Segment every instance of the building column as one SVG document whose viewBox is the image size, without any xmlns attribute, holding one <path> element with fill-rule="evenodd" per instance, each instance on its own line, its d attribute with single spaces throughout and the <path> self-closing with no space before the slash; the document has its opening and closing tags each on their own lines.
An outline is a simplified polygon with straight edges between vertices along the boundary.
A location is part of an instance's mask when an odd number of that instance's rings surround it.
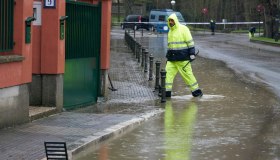
<svg viewBox="0 0 280 160">
<path fill-rule="evenodd" d="M 63 78 L 65 63 L 65 39 L 60 39 L 60 22 L 61 18 L 65 15 L 66 2 L 61 0 L 57 0 L 54 8 L 42 7 L 42 15 L 41 38 L 41 64 L 42 86 L 42 106 L 51 106 L 56 107 L 58 111 L 61 111 L 63 107 Z"/>
<path fill-rule="evenodd" d="M 102 15 L 101 20 L 102 18 L 101 27 L 101 51 L 100 57 L 101 65 L 101 70 L 100 75 L 101 79 L 100 94 L 101 96 L 106 97 L 108 93 L 108 75 L 110 64 L 110 44 L 111 20 L 111 11 L 112 1 L 110 0 L 102 0 Z"/>
</svg>

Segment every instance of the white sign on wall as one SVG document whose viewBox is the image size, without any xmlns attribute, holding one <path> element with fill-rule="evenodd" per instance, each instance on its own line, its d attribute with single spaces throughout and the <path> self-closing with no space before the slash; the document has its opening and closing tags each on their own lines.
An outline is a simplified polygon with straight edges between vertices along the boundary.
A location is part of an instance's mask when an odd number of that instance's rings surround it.
<svg viewBox="0 0 280 160">
<path fill-rule="evenodd" d="M 44 8 L 55 8 L 56 6 L 56 0 L 44 0 Z"/>
<path fill-rule="evenodd" d="M 31 24 L 36 25 L 41 25 L 42 10 L 42 6 L 41 2 L 33 2 L 33 17 L 37 20 L 33 21 L 33 23 Z"/>
</svg>

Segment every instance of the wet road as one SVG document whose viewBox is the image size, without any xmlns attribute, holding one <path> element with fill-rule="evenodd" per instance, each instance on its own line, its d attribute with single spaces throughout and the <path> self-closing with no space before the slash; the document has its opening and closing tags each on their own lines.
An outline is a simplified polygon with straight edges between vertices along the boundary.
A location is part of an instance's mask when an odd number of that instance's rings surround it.
<svg viewBox="0 0 280 160">
<path fill-rule="evenodd" d="M 157 103 L 160 107 L 165 109 L 165 113 L 149 121 L 119 137 L 114 140 L 103 144 L 87 156 L 81 159 L 120 160 L 156 160 L 160 159 L 171 160 L 186 160 L 190 159 L 199 160 L 237 160 L 276 160 L 280 159 L 280 111 L 279 96 L 274 94 L 269 85 L 275 83 L 277 88 L 277 78 L 280 78 L 279 73 L 279 56 L 273 52 L 269 53 L 259 51 L 239 45 L 226 43 L 217 42 L 217 39 L 226 40 L 228 36 L 223 35 L 219 38 L 215 39 L 206 35 L 195 37 L 196 43 L 200 49 L 200 57 L 192 63 L 193 70 L 205 95 L 200 99 L 192 98 L 189 91 L 180 76 L 176 77 L 173 89 L 176 95 L 163 104 Z M 161 44 L 165 42 L 164 35 L 154 36 L 150 34 L 149 38 L 140 38 L 143 44 L 149 47 L 154 56 L 163 59 L 165 51 Z M 236 72 L 228 68 L 227 65 L 233 68 Z M 158 44 L 154 41 L 159 40 Z M 208 59 L 202 57 L 213 58 Z M 217 59 L 222 61 L 212 60 Z"/>
<path fill-rule="evenodd" d="M 196 40 L 197 46 L 201 51 L 201 56 L 213 59 L 217 59 L 226 62 L 229 67 L 233 69 L 237 72 L 246 76 L 246 77 L 265 84 L 268 86 L 280 97 L 280 51 L 280 47 L 270 47 L 268 52 L 266 48 L 267 46 L 255 43 L 250 43 L 248 39 L 247 34 L 241 35 L 218 34 L 214 36 L 208 35 L 196 37 L 197 41 Z"/>
</svg>

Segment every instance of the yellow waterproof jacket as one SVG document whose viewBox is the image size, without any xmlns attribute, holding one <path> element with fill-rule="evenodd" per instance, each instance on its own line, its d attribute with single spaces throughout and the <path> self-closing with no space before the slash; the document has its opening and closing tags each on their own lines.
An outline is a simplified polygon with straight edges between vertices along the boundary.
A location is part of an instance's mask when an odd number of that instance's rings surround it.
<svg viewBox="0 0 280 160">
<path fill-rule="evenodd" d="M 169 28 L 168 37 L 168 52 L 166 56 L 169 61 L 175 61 L 190 60 L 190 55 L 194 55 L 195 53 L 194 42 L 192 36 L 188 27 L 179 23 L 179 21 L 175 13 L 173 13 L 168 17 L 167 22 Z M 175 24 L 172 28 L 169 24 L 169 19 L 173 19 L 175 23 Z"/>
</svg>

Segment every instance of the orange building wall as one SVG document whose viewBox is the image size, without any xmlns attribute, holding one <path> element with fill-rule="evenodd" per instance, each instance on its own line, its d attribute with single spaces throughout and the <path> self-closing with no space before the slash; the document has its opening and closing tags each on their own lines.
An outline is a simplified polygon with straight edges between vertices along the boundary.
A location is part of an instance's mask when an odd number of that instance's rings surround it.
<svg viewBox="0 0 280 160">
<path fill-rule="evenodd" d="M 109 69 L 110 63 L 110 43 L 111 21 L 111 11 L 112 1 L 110 0 L 102 0 L 102 14 L 101 31 L 101 58 L 101 69 Z"/>
<path fill-rule="evenodd" d="M 66 5 L 65 1 L 61 0 L 57 0 L 56 3 L 56 9 L 44 8 L 42 10 L 42 16 L 41 37 L 41 73 L 44 74 L 59 74 L 64 73 L 65 59 L 65 40 L 60 40 L 60 30 L 59 26 L 60 22 L 59 18 L 62 16 L 65 16 L 65 5 Z"/>
<path fill-rule="evenodd" d="M 33 53 L 32 58 L 32 73 L 35 74 L 40 74 L 41 72 L 41 63 L 40 65 L 41 61 L 41 26 L 33 26 L 32 37 L 32 55 Z"/>
<path fill-rule="evenodd" d="M 25 60 L 21 62 L 16 62 L 0 64 L 0 76 L 1 74 L 0 83 L 0 88 L 8 87 L 22 84 L 31 82 L 32 77 L 31 75 L 32 65 L 31 67 L 32 61 L 32 45 L 30 44 L 25 44 L 25 19 L 28 17 L 33 15 L 32 10 L 33 12 L 33 1 L 27 0 L 17 0 L 15 5 L 14 14 L 14 39 L 15 45 L 13 50 L 10 54 L 15 54 L 24 56 Z"/>
</svg>

